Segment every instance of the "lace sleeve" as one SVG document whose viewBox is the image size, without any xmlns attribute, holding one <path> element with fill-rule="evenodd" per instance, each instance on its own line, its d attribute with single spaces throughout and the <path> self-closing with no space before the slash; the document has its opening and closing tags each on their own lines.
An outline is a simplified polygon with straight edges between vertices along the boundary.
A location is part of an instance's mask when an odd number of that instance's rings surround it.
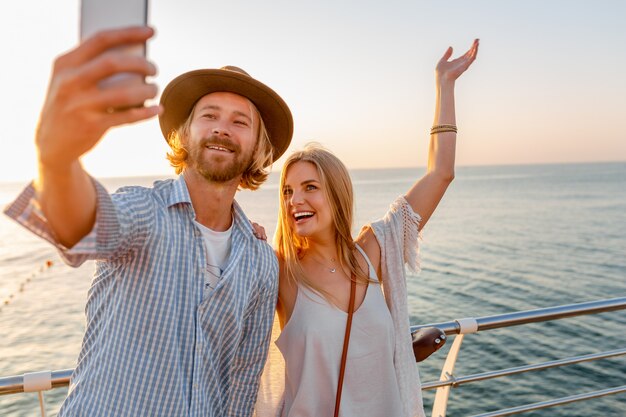
<svg viewBox="0 0 626 417">
<path fill-rule="evenodd" d="M 419 245 L 419 241 L 421 237 L 419 230 L 419 225 L 421 221 L 421 216 L 413 210 L 413 209 L 404 197 L 400 196 L 391 204 L 390 214 L 394 213 L 396 227 L 401 229 L 403 237 L 403 255 L 404 261 L 412 272 L 419 272 L 420 268 Z"/>
</svg>

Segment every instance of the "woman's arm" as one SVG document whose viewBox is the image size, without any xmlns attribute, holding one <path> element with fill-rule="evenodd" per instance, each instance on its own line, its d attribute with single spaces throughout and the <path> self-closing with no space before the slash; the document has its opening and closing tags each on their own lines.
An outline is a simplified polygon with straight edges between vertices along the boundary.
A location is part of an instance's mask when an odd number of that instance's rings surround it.
<svg viewBox="0 0 626 417">
<path fill-rule="evenodd" d="M 456 80 L 465 72 L 476 58 L 479 44 L 477 38 L 470 49 L 462 56 L 449 62 L 453 49 L 449 48 L 436 66 L 436 102 L 433 129 L 430 139 L 427 170 L 426 174 L 414 184 L 405 197 L 415 212 L 421 216 L 422 220 L 419 227 L 423 228 L 442 198 L 448 186 L 454 177 L 455 150 L 456 144 L 456 132 L 451 130 L 437 133 L 436 130 L 446 130 L 451 128 L 445 126 L 441 129 L 437 129 L 436 126 L 447 125 L 456 126 L 454 95 L 454 88 Z"/>
</svg>

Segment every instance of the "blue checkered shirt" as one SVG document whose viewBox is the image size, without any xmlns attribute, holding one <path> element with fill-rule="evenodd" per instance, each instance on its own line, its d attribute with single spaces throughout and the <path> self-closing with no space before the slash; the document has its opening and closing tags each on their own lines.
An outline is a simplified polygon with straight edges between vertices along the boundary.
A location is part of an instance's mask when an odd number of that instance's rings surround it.
<svg viewBox="0 0 626 417">
<path fill-rule="evenodd" d="M 125 187 L 111 195 L 95 180 L 98 203 L 95 228 L 69 251 L 57 243 L 38 206 L 33 187 L 29 186 L 5 211 L 11 217 L 58 247 L 63 258 L 69 265 L 77 266 L 89 259 L 97 259 L 95 275 L 88 295 L 86 332 L 68 395 L 58 416 L 172 417 L 193 416 L 251 416 L 256 398 L 259 378 L 266 358 L 276 301 L 278 265 L 271 247 L 253 236 L 253 229 L 240 207 L 234 202 L 231 252 L 221 278 L 214 291 L 202 296 L 207 270 L 203 237 L 194 222 L 195 215 L 184 179 L 179 179 L 156 182 L 153 188 Z"/>
</svg>

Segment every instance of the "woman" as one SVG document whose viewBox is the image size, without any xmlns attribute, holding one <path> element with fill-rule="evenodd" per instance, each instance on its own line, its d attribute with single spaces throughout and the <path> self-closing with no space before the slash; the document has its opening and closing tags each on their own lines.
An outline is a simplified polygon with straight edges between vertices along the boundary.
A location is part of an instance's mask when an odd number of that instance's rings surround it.
<svg viewBox="0 0 626 417">
<path fill-rule="evenodd" d="M 356 240 L 351 237 L 353 206 L 352 185 L 346 168 L 335 156 L 321 147 L 313 145 L 291 155 L 284 164 L 279 189 L 282 193 L 275 244 L 281 267 L 277 311 L 282 331 L 276 343 L 285 360 L 285 382 L 281 416 L 333 416 L 352 281 L 356 282 L 353 318 L 340 406 L 340 416 L 424 416 L 417 367 L 411 349 L 404 264 L 417 269 L 417 235 L 430 218 L 454 176 L 456 128 L 454 102 L 454 82 L 475 60 L 478 48 L 477 39 L 467 53 L 451 62 L 452 47 L 448 49 L 436 67 L 437 98 L 426 173 L 405 195 L 397 198 L 383 220 L 364 226 Z"/>
</svg>

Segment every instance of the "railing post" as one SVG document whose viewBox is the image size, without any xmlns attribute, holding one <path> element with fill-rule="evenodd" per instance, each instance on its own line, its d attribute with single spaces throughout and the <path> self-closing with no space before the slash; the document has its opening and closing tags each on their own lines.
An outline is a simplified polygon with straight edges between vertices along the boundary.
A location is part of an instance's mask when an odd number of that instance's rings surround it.
<svg viewBox="0 0 626 417">
<path fill-rule="evenodd" d="M 465 335 L 461 334 L 456 336 L 447 357 L 441 372 L 440 381 L 448 381 L 454 379 L 453 373 L 455 365 L 460 349 L 464 336 Z M 446 417 L 447 404 L 451 387 L 450 385 L 437 388 L 437 389 L 432 411 L 432 417 Z"/>
<path fill-rule="evenodd" d="M 52 375 L 51 371 L 43 371 L 39 372 L 35 372 L 29 373 L 24 374 L 23 379 L 23 392 L 37 392 L 39 400 L 41 413 L 42 417 L 46 417 L 45 405 L 43 391 L 48 390 L 52 388 Z"/>
<path fill-rule="evenodd" d="M 455 338 L 447 357 L 441 372 L 440 381 L 447 381 L 454 380 L 454 370 L 455 366 L 465 334 L 477 332 L 479 326 L 475 318 L 467 318 L 457 320 L 460 329 L 459 333 Z M 433 406 L 432 417 L 446 417 L 448 399 L 451 385 L 446 385 L 437 389 Z"/>
<path fill-rule="evenodd" d="M 46 417 L 45 404 L 44 400 L 44 396 L 43 391 L 39 391 L 38 394 L 40 406 L 41 414 L 42 417 Z"/>
</svg>

